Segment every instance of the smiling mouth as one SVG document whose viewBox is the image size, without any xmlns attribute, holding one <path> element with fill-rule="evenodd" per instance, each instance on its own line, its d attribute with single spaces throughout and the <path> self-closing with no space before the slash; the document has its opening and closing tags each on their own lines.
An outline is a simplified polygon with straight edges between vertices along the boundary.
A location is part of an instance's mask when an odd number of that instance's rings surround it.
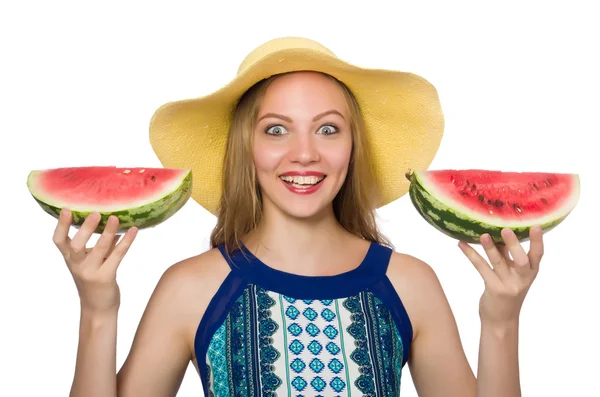
<svg viewBox="0 0 600 397">
<path fill-rule="evenodd" d="M 299 189 L 308 188 L 319 184 L 326 178 L 326 174 L 321 176 L 280 176 L 280 179 L 287 184 L 294 187 Z"/>
</svg>

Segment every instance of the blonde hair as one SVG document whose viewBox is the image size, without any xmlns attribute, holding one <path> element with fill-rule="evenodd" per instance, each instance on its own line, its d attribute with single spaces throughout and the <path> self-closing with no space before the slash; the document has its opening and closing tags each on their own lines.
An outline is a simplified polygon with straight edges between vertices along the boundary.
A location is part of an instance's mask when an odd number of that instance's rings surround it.
<svg viewBox="0 0 600 397">
<path fill-rule="evenodd" d="M 211 234 L 211 248 L 224 244 L 228 253 L 241 247 L 241 239 L 261 222 L 262 214 L 262 199 L 254 167 L 252 152 L 253 132 L 256 125 L 261 102 L 269 85 L 281 75 L 276 75 L 257 83 L 242 96 L 236 108 L 229 132 L 223 170 L 222 193 L 217 216 L 217 223 Z M 390 246 L 389 242 L 378 230 L 375 213 L 377 193 L 369 146 L 360 109 L 355 97 L 345 84 L 331 76 L 324 75 L 339 84 L 350 110 L 350 119 L 353 141 L 352 151 L 346 180 L 332 203 L 335 216 L 340 225 L 349 232 L 363 239 Z"/>
</svg>

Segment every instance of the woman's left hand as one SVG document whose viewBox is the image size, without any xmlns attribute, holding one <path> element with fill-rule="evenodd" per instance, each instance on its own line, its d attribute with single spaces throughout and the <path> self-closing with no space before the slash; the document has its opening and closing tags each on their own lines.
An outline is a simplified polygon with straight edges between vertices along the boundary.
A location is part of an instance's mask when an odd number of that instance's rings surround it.
<svg viewBox="0 0 600 397">
<path fill-rule="evenodd" d="M 543 244 L 543 232 L 539 226 L 535 226 L 530 231 L 530 251 L 526 252 L 511 229 L 503 229 L 502 235 L 505 245 L 495 245 L 488 234 L 481 235 L 480 241 L 489 259 L 489 263 L 474 249 L 463 241 L 459 241 L 459 246 L 481 275 L 485 284 L 485 290 L 480 300 L 480 315 L 482 323 L 494 326 L 502 326 L 518 323 L 521 308 L 526 295 L 538 273 L 544 249 Z"/>
</svg>

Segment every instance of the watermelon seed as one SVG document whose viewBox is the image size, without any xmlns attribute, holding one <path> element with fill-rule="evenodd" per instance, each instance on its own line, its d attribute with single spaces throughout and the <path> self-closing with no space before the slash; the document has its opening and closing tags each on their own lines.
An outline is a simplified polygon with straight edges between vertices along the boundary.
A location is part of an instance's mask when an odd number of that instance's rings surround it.
<svg viewBox="0 0 600 397">
<path fill-rule="evenodd" d="M 538 188 L 537 185 L 534 183 L 533 182 L 533 187 L 537 192 Z"/>
<path fill-rule="evenodd" d="M 479 195 L 478 197 L 480 201 L 484 201 L 485 197 L 483 195 Z"/>
<path fill-rule="evenodd" d="M 513 210 L 514 208 L 517 212 L 521 213 L 522 212 L 522 208 L 518 205 L 514 203 L 513 204 Z"/>
<path fill-rule="evenodd" d="M 154 181 L 155 181 L 156 177 L 155 179 L 155 176 L 151 176 L 151 180 Z"/>
<path fill-rule="evenodd" d="M 502 201 L 497 199 L 494 203 L 495 206 L 497 207 L 501 207 L 505 204 Z"/>
<path fill-rule="evenodd" d="M 131 171 L 127 169 L 122 172 L 125 174 L 129 174 Z"/>
<path fill-rule="evenodd" d="M 541 201 L 545 204 L 547 204 L 548 203 L 547 198 L 546 200 L 543 196 L 541 199 Z"/>
<path fill-rule="evenodd" d="M 144 173 L 145 171 L 145 169 L 142 169 L 138 172 L 140 173 Z"/>
</svg>

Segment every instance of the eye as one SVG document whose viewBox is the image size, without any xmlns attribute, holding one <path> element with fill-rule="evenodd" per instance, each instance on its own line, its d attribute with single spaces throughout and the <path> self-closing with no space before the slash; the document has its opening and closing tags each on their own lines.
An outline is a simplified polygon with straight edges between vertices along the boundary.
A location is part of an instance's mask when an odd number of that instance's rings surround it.
<svg viewBox="0 0 600 397">
<path fill-rule="evenodd" d="M 286 131 L 284 127 L 280 125 L 272 125 L 267 128 L 265 132 L 268 134 L 275 135 L 281 135 L 285 133 Z"/>
<path fill-rule="evenodd" d="M 325 134 L 326 135 L 330 135 L 335 133 L 338 132 L 338 128 L 332 125 L 324 125 L 319 129 L 319 133 Z"/>
</svg>

